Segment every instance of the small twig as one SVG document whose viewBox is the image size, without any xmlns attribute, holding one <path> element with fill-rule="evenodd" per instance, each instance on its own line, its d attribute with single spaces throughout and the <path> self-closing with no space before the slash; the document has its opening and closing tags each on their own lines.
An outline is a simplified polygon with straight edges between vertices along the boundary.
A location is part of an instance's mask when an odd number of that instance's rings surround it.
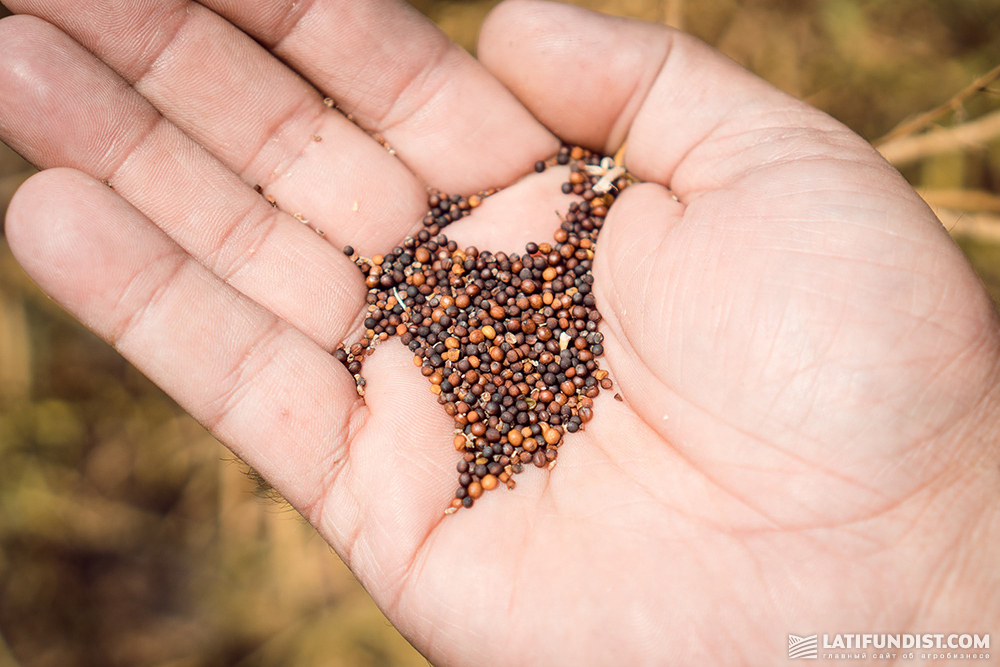
<svg viewBox="0 0 1000 667">
<path fill-rule="evenodd" d="M 949 112 L 957 111 L 967 99 L 984 90 L 995 80 L 1000 78 L 1000 64 L 988 72 L 974 80 L 971 84 L 941 105 L 899 125 L 880 139 L 874 142 L 875 147 L 879 147 L 901 138 L 915 133 L 925 128 Z"/>
<path fill-rule="evenodd" d="M 981 243 L 1000 244 L 1000 216 L 984 213 L 973 213 L 940 207 L 932 206 L 933 210 L 952 237 L 968 239 Z"/>
<path fill-rule="evenodd" d="M 949 189 L 925 190 L 919 192 L 926 202 L 933 207 L 939 207 L 971 212 L 977 212 L 1000 213 L 1000 195 L 991 192 L 980 190 Z"/>
<path fill-rule="evenodd" d="M 897 166 L 915 161 L 927 156 L 959 150 L 965 148 L 981 148 L 988 142 L 1000 136 L 1000 111 L 995 111 L 975 120 L 945 129 L 940 129 L 916 136 L 905 136 L 882 145 L 877 148 L 887 160 Z"/>
<path fill-rule="evenodd" d="M 592 187 L 593 191 L 598 194 L 604 194 L 610 190 L 614 185 L 615 181 L 626 173 L 626 169 L 621 166 L 617 166 L 608 170 Z"/>
</svg>

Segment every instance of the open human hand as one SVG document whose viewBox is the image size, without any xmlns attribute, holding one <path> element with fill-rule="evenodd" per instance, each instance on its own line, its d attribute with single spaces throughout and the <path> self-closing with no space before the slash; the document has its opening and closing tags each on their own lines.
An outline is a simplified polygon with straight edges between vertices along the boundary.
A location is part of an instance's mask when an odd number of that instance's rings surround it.
<svg viewBox="0 0 1000 667">
<path fill-rule="evenodd" d="M 395 625 L 435 664 L 768 664 L 784 658 L 788 633 L 989 631 L 1000 617 L 996 569 L 998 529 L 997 413 L 1000 408 L 1000 324 L 986 293 L 958 249 L 914 191 L 868 144 L 828 116 L 770 87 L 695 39 L 661 27 L 533 0 L 507 0 L 483 26 L 477 62 L 406 5 L 388 0 L 291 2 L 275 0 L 136 3 L 4 0 L 19 15 L 0 22 L 0 138 L 45 170 L 23 186 L 9 209 L 5 232 L 18 260 L 41 287 L 121 352 L 272 483 L 342 556 Z M 455 487 L 452 428 L 402 344 L 384 344 L 366 365 L 366 401 L 330 351 L 357 330 L 365 290 L 355 265 L 338 250 L 347 243 L 369 254 L 390 248 L 415 229 L 426 208 L 425 185 L 466 193 L 515 182 L 447 232 L 461 244 L 511 252 L 550 237 L 565 202 L 557 168 L 517 181 L 533 162 L 556 153 L 558 137 L 610 153 L 627 139 L 626 166 L 645 183 L 625 190 L 605 222 L 594 270 L 608 367 L 625 402 L 601 395 L 585 431 L 567 436 L 555 469 L 523 474 L 515 491 L 486 494 L 471 511 L 442 515 Z M 258 184 L 281 205 L 275 210 L 252 187 Z M 324 105 L 327 95 L 350 117 Z"/>
</svg>

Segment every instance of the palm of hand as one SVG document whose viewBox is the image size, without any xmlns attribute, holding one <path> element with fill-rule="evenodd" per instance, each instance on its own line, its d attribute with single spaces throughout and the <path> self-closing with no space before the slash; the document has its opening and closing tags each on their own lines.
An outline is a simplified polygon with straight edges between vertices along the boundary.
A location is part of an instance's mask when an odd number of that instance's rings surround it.
<svg viewBox="0 0 1000 667">
<path fill-rule="evenodd" d="M 226 169 L 250 181 L 267 181 L 288 210 L 315 211 L 333 242 L 378 252 L 396 243 L 420 214 L 421 181 L 464 192 L 508 180 L 555 148 L 555 140 L 482 70 L 450 51 L 389 85 L 416 106 L 396 114 L 396 102 L 365 116 L 365 90 L 355 95 L 362 119 L 384 132 L 414 173 L 333 119 L 303 124 L 337 136 L 337 154 L 287 141 L 297 124 L 261 102 L 279 147 L 268 157 L 268 134 L 246 157 L 201 103 L 219 96 L 163 66 L 140 78 L 135 87 L 222 164 L 192 198 L 220 208 L 234 231 L 213 239 L 213 218 L 193 221 L 191 209 L 161 203 L 190 181 L 134 151 L 113 172 L 115 189 L 172 238 L 78 173 L 53 172 L 28 185 L 12 207 L 8 232 L 23 264 L 49 292 L 118 347 L 276 485 L 341 553 L 399 628 L 434 661 L 463 664 L 474 659 L 513 663 L 674 658 L 758 661 L 781 653 L 784 636 L 877 621 L 903 632 L 922 596 L 938 594 L 934 568 L 985 500 L 977 494 L 951 494 L 960 466 L 983 455 L 978 440 L 965 437 L 990 390 L 998 355 L 996 317 L 969 267 L 913 191 L 858 138 L 822 114 L 784 97 L 685 37 L 537 3 L 512 3 L 494 17 L 483 39 L 484 59 L 544 123 L 566 138 L 612 149 L 629 133 L 628 165 L 640 178 L 672 185 L 678 200 L 659 184 L 635 185 L 616 203 L 600 241 L 595 273 L 608 366 L 625 401 L 602 397 L 585 432 L 567 438 L 554 472 L 522 474 L 516 493 L 491 493 L 472 511 L 441 517 L 455 484 L 449 424 L 400 345 L 386 345 L 366 364 L 367 406 L 354 400 L 351 380 L 327 353 L 351 328 L 362 292 L 352 265 L 304 226 L 262 214 Z M 548 173 L 510 187 L 448 233 L 461 243 L 508 251 L 549 237 L 559 175 Z M 69 135 L 40 140 L 27 110 L 34 103 L 78 128 L 89 121 L 22 87 L 22 102 L 0 103 L 3 137 L 43 166 L 72 166 L 103 178 L 100 150 Z M 611 91 L 580 92 L 583 76 L 559 79 L 575 56 L 539 35 L 556 22 L 593 41 L 591 48 L 619 56 L 602 63 Z M 59 37 L 32 23 L 10 58 L 42 80 L 57 80 L 31 41 L 85 60 Z M 445 123 L 439 116 L 456 99 L 436 78 L 435 61 L 453 67 L 471 99 Z M 66 220 L 60 240 L 41 237 L 31 228 L 41 209 Z M 954 526 L 913 527 L 918 517 L 943 504 L 951 506 Z M 59 3 L 15 2 L 59 23 Z M 80 237 L 81 221 L 97 208 L 110 221 Z M 316 64 L 298 63 L 303 75 L 324 83 L 322 48 Z M 206 3 L 254 32 L 242 9 Z M 352 205 L 371 200 L 374 209 L 352 226 Z M 3 87 L 18 90 L 17 68 L 5 62 Z M 141 136 L 143 124 L 125 122 L 110 134 Z M 392 9 L 384 21 L 397 28 L 415 20 Z M 88 64 L 76 84 L 108 76 Z M 416 27 L 413 51 L 426 50 L 425 26 Z M 303 23 L 303 49 L 323 34 Z M 278 54 L 295 65 L 295 46 L 278 46 Z M 727 648 L 712 643 L 720 629 L 733 637 Z M 141 118 L 127 95 L 117 108 Z M 366 10 L 339 10 L 364 23 Z M 680 97 L 677 79 L 695 92 Z M 291 271 L 290 288 L 274 284 Z"/>
</svg>

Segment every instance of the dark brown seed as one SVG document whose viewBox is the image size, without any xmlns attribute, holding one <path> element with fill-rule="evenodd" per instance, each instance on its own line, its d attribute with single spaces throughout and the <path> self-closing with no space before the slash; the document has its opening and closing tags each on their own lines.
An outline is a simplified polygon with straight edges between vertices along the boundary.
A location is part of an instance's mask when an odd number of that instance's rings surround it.
<svg viewBox="0 0 1000 667">
<path fill-rule="evenodd" d="M 537 450 L 532 457 L 532 461 L 536 467 L 544 467 L 547 465 L 547 461 L 545 453 L 543 450 Z"/>
<path fill-rule="evenodd" d="M 527 462 L 542 468 L 554 462 L 567 433 L 575 433 L 593 418 L 593 397 L 614 386 L 597 361 L 604 352 L 593 290 L 592 267 L 597 236 L 615 196 L 593 192 L 598 176 L 589 174 L 583 166 L 598 164 L 602 158 L 581 148 L 564 146 L 553 161 L 570 165 L 570 177 L 561 192 L 582 195 L 582 201 L 571 202 L 550 242 L 526 244 L 524 255 L 493 253 L 473 247 L 462 249 L 442 232 L 444 228 L 472 212 L 494 189 L 466 197 L 429 189 L 422 230 L 384 253 L 360 260 L 350 245 L 343 251 L 357 261 L 368 289 L 363 337 L 355 344 L 335 350 L 334 355 L 355 377 L 360 395 L 364 396 L 363 360 L 374 351 L 375 343 L 400 335 L 438 400 L 459 430 L 453 444 L 461 459 L 458 468 L 460 486 L 448 509 L 469 508 L 482 493 L 504 483 L 511 490 Z M 621 177 L 616 184 L 619 189 L 628 186 L 629 178 Z M 534 167 L 543 172 L 550 162 L 540 161 Z"/>
</svg>

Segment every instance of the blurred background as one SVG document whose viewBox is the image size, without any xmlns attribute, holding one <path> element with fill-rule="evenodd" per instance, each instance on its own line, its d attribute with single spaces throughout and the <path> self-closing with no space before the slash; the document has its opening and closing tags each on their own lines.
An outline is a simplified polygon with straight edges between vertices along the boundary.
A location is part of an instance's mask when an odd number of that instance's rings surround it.
<svg viewBox="0 0 1000 667">
<path fill-rule="evenodd" d="M 428 664 L 395 632 L 337 557 L 298 515 L 259 495 L 241 464 L 159 390 L 40 292 L 16 265 L 0 235 L 0 666 L 200 666 L 423 665 Z M 991 70 L 1000 64 L 1000 0 L 577 0 L 574 4 L 672 25 L 693 33 L 779 87 L 827 111 L 876 144 L 934 208 L 973 263 L 996 300 L 1000 298 L 1000 84 Z M 477 29 L 495 0 L 411 0 L 413 4 L 473 54 Z M 0 213 L 33 168 L 0 143 Z"/>
</svg>

